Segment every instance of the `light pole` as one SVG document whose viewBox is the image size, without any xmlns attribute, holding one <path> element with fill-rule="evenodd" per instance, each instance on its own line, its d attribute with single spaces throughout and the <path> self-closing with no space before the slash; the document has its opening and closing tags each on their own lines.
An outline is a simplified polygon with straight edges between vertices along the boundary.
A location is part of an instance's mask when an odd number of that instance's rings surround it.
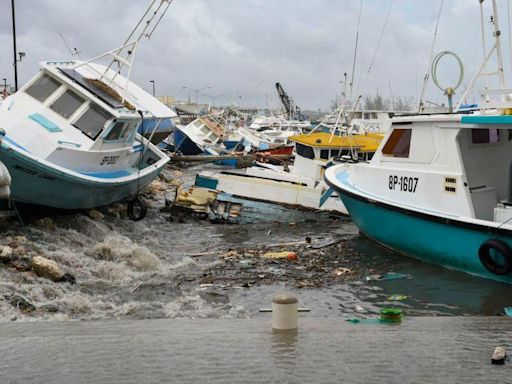
<svg viewBox="0 0 512 384">
<path fill-rule="evenodd" d="M 225 96 L 225 94 L 222 94 L 218 95 L 214 95 L 216 96 L 210 95 L 203 95 L 211 98 L 213 102 L 212 101 L 212 106 L 215 107 L 216 105 L 216 100 L 217 98 Z"/>
<path fill-rule="evenodd" d="M 182 89 L 188 89 L 195 92 L 195 101 L 196 107 L 198 104 L 198 93 L 203 90 L 210 89 L 212 88 L 210 87 L 204 87 L 199 89 L 195 89 L 187 86 L 183 86 Z"/>
<path fill-rule="evenodd" d="M 148 81 L 151 83 L 152 83 L 152 91 L 154 98 L 155 96 L 155 81 L 153 80 Z"/>
<path fill-rule="evenodd" d="M 14 69 L 14 73 L 15 91 L 19 90 L 18 89 L 18 83 L 17 64 L 18 60 L 17 59 L 17 51 L 16 36 L 15 15 L 15 5 L 14 0 L 11 1 L 12 15 L 12 21 L 13 39 L 13 43 Z"/>
<path fill-rule="evenodd" d="M 4 92 L 7 92 L 7 79 L 5 78 L 3 78 L 4 86 Z"/>
</svg>

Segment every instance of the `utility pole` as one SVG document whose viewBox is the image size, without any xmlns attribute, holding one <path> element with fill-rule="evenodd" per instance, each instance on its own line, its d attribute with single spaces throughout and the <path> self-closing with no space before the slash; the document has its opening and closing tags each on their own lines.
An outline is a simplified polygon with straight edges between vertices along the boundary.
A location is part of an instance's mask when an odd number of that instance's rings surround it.
<svg viewBox="0 0 512 384">
<path fill-rule="evenodd" d="M 154 98 L 155 96 L 155 81 L 153 80 L 151 80 L 148 82 L 152 83 L 152 92 Z"/>
<path fill-rule="evenodd" d="M 15 1 L 11 0 L 12 12 L 12 19 L 13 41 L 13 56 L 14 62 L 13 60 L 14 68 L 14 80 L 15 92 L 19 91 L 18 90 L 18 83 L 17 62 L 18 62 L 17 55 L 16 35 L 15 18 Z"/>
</svg>

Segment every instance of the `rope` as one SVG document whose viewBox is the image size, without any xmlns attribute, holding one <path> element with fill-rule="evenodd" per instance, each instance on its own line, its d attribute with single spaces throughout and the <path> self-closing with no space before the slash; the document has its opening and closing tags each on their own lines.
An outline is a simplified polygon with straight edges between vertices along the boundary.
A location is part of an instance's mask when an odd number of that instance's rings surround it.
<svg viewBox="0 0 512 384">
<path fill-rule="evenodd" d="M 437 36 L 438 28 L 443 6 L 444 0 L 441 0 L 440 6 L 436 23 L 430 54 L 428 63 L 429 67 L 432 61 L 434 53 L 435 44 Z M 429 77 L 429 72 L 428 69 L 425 75 L 421 95 L 418 107 L 418 113 L 421 113 L 422 108 L 424 102 L 423 101 L 428 83 Z"/>
<path fill-rule="evenodd" d="M 391 0 L 390 3 L 383 27 L 377 43 L 376 47 L 369 65 L 367 73 L 362 91 L 358 98 L 354 107 L 354 110 L 357 109 L 358 104 L 361 98 L 362 94 L 364 94 L 369 77 L 381 43 L 387 25 L 394 1 L 395 0 Z"/>
<path fill-rule="evenodd" d="M 350 104 L 352 101 L 352 95 L 354 80 L 356 62 L 358 46 L 359 36 L 361 18 L 363 5 L 363 0 L 361 0 L 360 5 L 356 35 L 355 44 L 353 62 L 351 77 L 350 84 L 350 93 L 349 98 Z"/>
</svg>

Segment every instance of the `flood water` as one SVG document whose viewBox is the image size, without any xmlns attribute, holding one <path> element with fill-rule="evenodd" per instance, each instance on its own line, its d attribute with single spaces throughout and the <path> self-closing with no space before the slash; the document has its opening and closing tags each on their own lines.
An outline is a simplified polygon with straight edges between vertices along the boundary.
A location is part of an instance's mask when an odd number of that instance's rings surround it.
<svg viewBox="0 0 512 384">
<path fill-rule="evenodd" d="M 159 212 L 165 203 L 160 195 L 146 195 L 151 204 L 147 218 L 139 222 L 129 221 L 122 205 L 101 210 L 101 214 L 86 212 L 66 213 L 23 209 L 22 215 L 26 224 L 23 228 L 14 220 L 1 223 L 0 245 L 10 244 L 21 261 L 40 255 L 56 261 L 64 271 L 75 275 L 76 284 L 56 283 L 7 262 L 0 270 L 0 321 L 142 319 L 177 318 L 258 318 L 265 316 L 258 309 L 270 307 L 272 296 L 281 291 L 293 292 L 299 299 L 300 305 L 311 309 L 310 316 L 318 317 L 361 318 L 375 316 L 381 308 L 387 306 L 401 307 L 408 316 L 500 315 L 504 307 L 512 305 L 507 285 L 474 277 L 427 264 L 392 253 L 357 234 L 357 229 L 347 220 L 318 218 L 312 212 L 305 216 L 306 221 L 291 223 L 268 223 L 233 225 L 220 225 L 194 220 L 181 223 L 169 222 L 167 213 Z M 288 280 L 291 264 L 273 262 L 258 266 L 257 276 L 266 276 L 260 280 L 248 278 L 247 283 L 229 282 L 230 275 L 219 277 L 229 265 L 237 276 L 241 258 L 229 264 L 217 256 L 231 249 L 252 249 L 271 244 L 303 241 L 307 236 L 317 241 L 330 236 L 346 236 L 343 248 L 328 248 L 317 251 L 330 263 L 313 266 L 327 277 L 332 276 L 333 264 L 339 257 L 340 265 L 354 271 L 349 279 L 316 279 L 313 285 L 298 285 L 296 275 L 309 260 L 304 254 L 293 267 L 296 280 Z M 368 276 L 390 273 L 403 274 L 403 279 L 368 281 Z M 190 169 L 182 178 L 189 184 L 198 169 Z M 393 295 L 401 295 L 398 301 Z M 197 253 L 208 253 L 204 257 Z"/>
</svg>

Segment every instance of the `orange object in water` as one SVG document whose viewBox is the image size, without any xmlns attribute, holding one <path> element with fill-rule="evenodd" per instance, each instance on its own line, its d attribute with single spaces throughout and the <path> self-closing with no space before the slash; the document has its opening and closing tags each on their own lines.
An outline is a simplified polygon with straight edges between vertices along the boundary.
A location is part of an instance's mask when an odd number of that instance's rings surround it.
<svg viewBox="0 0 512 384">
<path fill-rule="evenodd" d="M 297 253 L 293 252 L 289 252 L 287 256 L 287 260 L 292 261 L 296 261 L 298 260 L 298 256 Z"/>
</svg>

